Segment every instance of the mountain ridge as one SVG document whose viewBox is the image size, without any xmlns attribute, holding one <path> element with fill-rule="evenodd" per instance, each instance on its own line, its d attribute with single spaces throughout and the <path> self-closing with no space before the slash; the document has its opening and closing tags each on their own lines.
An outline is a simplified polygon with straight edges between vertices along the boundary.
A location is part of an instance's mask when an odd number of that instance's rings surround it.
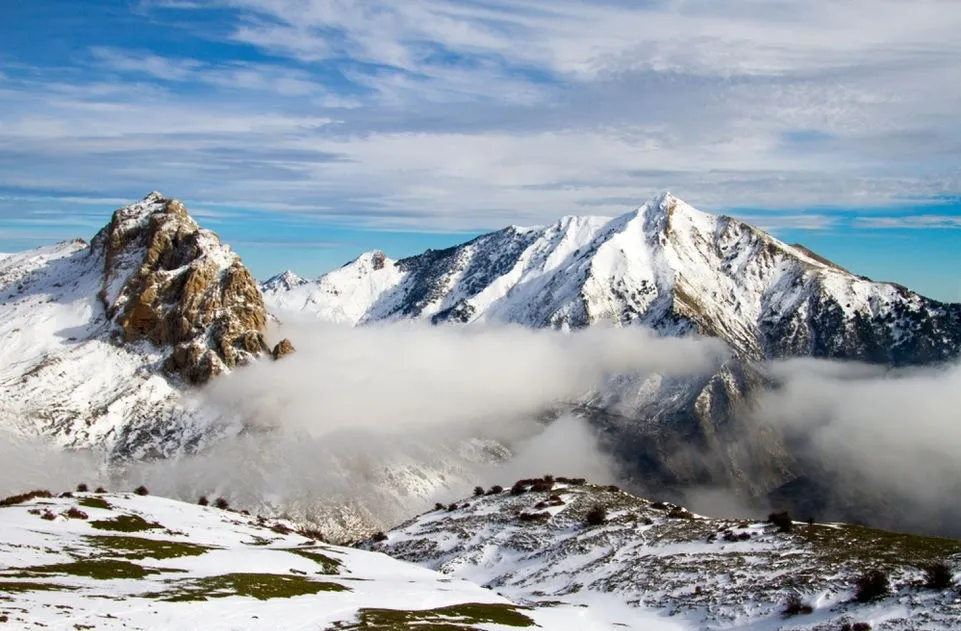
<svg viewBox="0 0 961 631">
<path fill-rule="evenodd" d="M 739 220 L 700 212 L 667 192 L 620 217 L 565 217 L 544 228 L 505 228 L 452 247 L 394 261 L 374 250 L 317 279 L 285 287 L 276 284 L 262 285 L 267 306 L 275 313 L 290 311 L 354 325 L 381 320 L 416 318 L 436 322 L 506 322 L 535 327 L 578 328 L 602 321 L 620 326 L 639 323 L 671 335 L 695 332 L 722 338 L 745 360 L 804 355 L 819 357 L 857 358 L 878 363 L 909 364 L 945 360 L 961 353 L 961 305 L 932 301 L 892 283 L 876 283 L 855 275 L 803 247 L 791 246 Z"/>
</svg>

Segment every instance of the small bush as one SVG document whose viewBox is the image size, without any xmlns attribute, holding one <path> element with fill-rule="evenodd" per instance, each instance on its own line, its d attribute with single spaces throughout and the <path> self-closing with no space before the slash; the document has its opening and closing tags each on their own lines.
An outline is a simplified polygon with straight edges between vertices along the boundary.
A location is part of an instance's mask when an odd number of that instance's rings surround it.
<svg viewBox="0 0 961 631">
<path fill-rule="evenodd" d="M 52 512 L 50 510 L 46 510 L 41 514 L 41 518 L 45 520 L 52 521 L 56 519 L 56 515 Z"/>
<path fill-rule="evenodd" d="M 541 501 L 534 505 L 535 510 L 536 509 L 544 509 L 548 507 L 549 503 L 545 501 Z"/>
<path fill-rule="evenodd" d="M 527 522 L 542 521 L 546 521 L 550 518 L 550 514 L 547 512 L 540 512 L 532 513 L 522 512 L 519 516 L 519 520 Z"/>
<path fill-rule="evenodd" d="M 388 536 L 382 531 L 378 531 L 380 532 L 375 533 L 372 538 L 374 542 L 382 542 L 387 540 Z"/>
<path fill-rule="evenodd" d="M 436 503 L 435 504 L 435 510 L 441 511 L 439 510 L 444 510 L 445 508 L 444 504 L 438 502 Z"/>
<path fill-rule="evenodd" d="M 207 497 L 205 496 L 201 496 L 198 500 L 198 505 L 203 506 L 207 506 L 209 505 L 209 501 Z"/>
<path fill-rule="evenodd" d="M 277 523 L 271 526 L 271 530 L 276 533 L 283 535 L 291 534 L 294 530 L 284 524 L 280 523 Z"/>
<path fill-rule="evenodd" d="M 950 568 L 944 561 L 936 561 L 924 567 L 924 571 L 925 587 L 936 590 L 943 590 L 952 587 L 953 576 Z"/>
<path fill-rule="evenodd" d="M 531 491 L 536 492 L 549 492 L 553 488 L 554 484 L 553 478 L 549 480 L 539 479 L 534 481 L 531 487 Z"/>
<path fill-rule="evenodd" d="M 0 506 L 10 506 L 20 504 L 33 499 L 40 498 L 52 498 L 53 496 L 51 492 L 47 490 L 35 490 L 23 494 L 11 496 L 4 499 L 0 500 Z"/>
<path fill-rule="evenodd" d="M 72 492 L 66 491 L 68 492 L 64 492 L 59 495 L 59 498 L 73 498 L 74 494 Z"/>
<path fill-rule="evenodd" d="M 79 483 L 76 488 L 76 492 L 80 492 L 83 493 L 88 492 L 88 485 L 85 483 Z"/>
<path fill-rule="evenodd" d="M 139 485 L 134 491 L 134 493 L 140 496 L 145 496 L 149 494 L 149 490 L 143 485 Z"/>
<path fill-rule="evenodd" d="M 657 501 L 650 504 L 650 508 L 658 510 L 668 510 L 669 506 L 663 502 Z"/>
<path fill-rule="evenodd" d="M 859 576 L 856 580 L 855 600 L 860 603 L 870 602 L 881 598 L 889 594 L 891 590 L 890 582 L 887 575 L 884 571 L 877 569 L 872 569 Z"/>
<path fill-rule="evenodd" d="M 448 512 L 452 512 L 458 509 L 459 507 L 457 503 L 452 503 L 448 505 L 447 510 Z"/>
<path fill-rule="evenodd" d="M 218 497 L 214 503 L 214 507 L 221 510 L 229 510 L 230 506 L 228 501 L 222 497 Z"/>
<path fill-rule="evenodd" d="M 694 517 L 692 513 L 688 510 L 686 508 L 675 506 L 668 511 L 667 517 L 674 519 L 693 519 Z"/>
<path fill-rule="evenodd" d="M 869 623 L 863 622 L 856 622 L 852 623 L 846 623 L 841 627 L 841 631 L 870 631 L 872 627 Z"/>
<path fill-rule="evenodd" d="M 813 613 L 813 607 L 803 601 L 800 595 L 796 593 L 792 593 L 788 598 L 782 611 L 782 617 L 787 618 L 799 615 L 805 615 Z"/>
<path fill-rule="evenodd" d="M 587 513 L 586 518 L 587 523 L 592 526 L 600 525 L 606 522 L 607 518 L 607 511 L 605 507 L 599 504 L 592 507 Z"/>
<path fill-rule="evenodd" d="M 512 487 L 509 494 L 516 496 L 525 493 L 527 490 L 527 486 L 521 481 L 517 481 Z"/>
<path fill-rule="evenodd" d="M 608 485 L 606 488 L 607 490 L 612 492 L 616 492 L 620 491 L 620 488 L 616 485 Z"/>
<path fill-rule="evenodd" d="M 500 494 L 504 490 L 502 486 L 498 485 L 493 485 L 487 493 L 487 495 L 491 495 Z"/>
<path fill-rule="evenodd" d="M 788 533 L 792 531 L 793 527 L 793 522 L 788 512 L 784 511 L 785 512 L 772 513 L 769 515 L 767 521 L 777 527 L 779 532 Z"/>
<path fill-rule="evenodd" d="M 483 496 L 485 493 L 485 489 L 481 486 L 476 486 L 473 492 L 474 496 Z"/>
<path fill-rule="evenodd" d="M 80 519 L 84 520 L 88 519 L 88 514 L 82 511 L 75 507 L 71 507 L 63 514 L 67 517 L 73 519 Z"/>
<path fill-rule="evenodd" d="M 104 494 L 108 492 L 107 491 L 104 487 L 100 486 L 95 489 L 94 493 L 100 494 Z"/>
</svg>

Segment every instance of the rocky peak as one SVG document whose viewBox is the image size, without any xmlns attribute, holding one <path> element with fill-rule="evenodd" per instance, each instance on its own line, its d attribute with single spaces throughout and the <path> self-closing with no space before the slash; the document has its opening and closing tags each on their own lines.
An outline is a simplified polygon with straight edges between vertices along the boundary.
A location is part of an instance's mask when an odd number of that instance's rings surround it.
<svg viewBox="0 0 961 631">
<path fill-rule="evenodd" d="M 263 290 L 289 290 L 309 282 L 289 269 L 270 278 L 262 284 Z"/>
<path fill-rule="evenodd" d="M 265 339 L 267 319 L 262 296 L 256 283 L 237 255 L 212 232 L 201 228 L 188 213 L 182 202 L 153 191 L 141 201 L 115 211 L 111 220 L 94 238 L 90 252 L 103 258 L 103 282 L 98 296 L 109 318 L 115 326 L 114 336 L 126 344 L 147 341 L 169 352 L 164 361 L 165 369 L 184 378 L 189 383 L 199 384 L 224 371 L 257 355 L 270 352 Z"/>
</svg>

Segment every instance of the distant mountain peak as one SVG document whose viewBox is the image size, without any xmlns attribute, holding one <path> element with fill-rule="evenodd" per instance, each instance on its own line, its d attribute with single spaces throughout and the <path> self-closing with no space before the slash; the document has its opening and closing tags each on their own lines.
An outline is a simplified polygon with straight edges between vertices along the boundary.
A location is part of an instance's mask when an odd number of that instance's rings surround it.
<svg viewBox="0 0 961 631">
<path fill-rule="evenodd" d="M 309 282 L 292 271 L 288 269 L 283 272 L 272 277 L 262 283 L 262 288 L 267 289 L 278 289 L 280 288 L 288 290 Z"/>
<path fill-rule="evenodd" d="M 602 322 L 624 325 L 642 323 L 668 335 L 694 331 L 724 339 L 742 358 L 756 358 L 804 355 L 844 357 L 894 363 L 944 359 L 956 355 L 961 344 L 961 306 L 944 306 L 889 284 L 875 283 L 854 275 L 805 248 L 790 246 L 757 228 L 733 218 L 703 213 L 666 190 L 620 217 L 567 216 L 541 228 L 509 227 L 444 250 L 432 250 L 394 262 L 376 251 L 363 254 L 343 268 L 314 281 L 282 291 L 264 286 L 270 309 L 303 311 L 353 324 L 396 318 L 423 318 L 435 322 L 509 322 L 535 327 L 576 328 Z M 902 319 L 907 312 L 918 313 L 928 324 Z"/>
</svg>

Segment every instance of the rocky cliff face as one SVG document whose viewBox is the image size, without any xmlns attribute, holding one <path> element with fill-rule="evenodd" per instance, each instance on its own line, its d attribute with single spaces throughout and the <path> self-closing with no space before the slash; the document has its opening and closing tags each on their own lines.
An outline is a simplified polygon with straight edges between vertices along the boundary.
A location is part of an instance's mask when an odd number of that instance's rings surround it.
<svg viewBox="0 0 961 631">
<path fill-rule="evenodd" d="M 265 342 L 266 316 L 262 296 L 255 282 L 236 254 L 221 243 L 215 234 L 198 226 L 181 202 L 153 192 L 141 202 L 116 211 L 108 225 L 93 238 L 91 255 L 103 257 L 103 285 L 98 295 L 110 320 L 117 326 L 115 333 L 125 343 L 148 340 L 156 346 L 171 348 L 163 366 L 191 383 L 200 384 L 229 368 L 270 350 Z"/>
<path fill-rule="evenodd" d="M 141 201 L 118 210 L 89 244 L 79 240 L 0 258 L 0 381 L 12 385 L 0 402 L 0 424 L 26 433 L 50 435 L 69 447 L 103 447 L 115 458 L 148 458 L 195 449 L 218 434 L 210 418 L 188 405 L 183 394 L 185 385 L 198 385 L 255 357 L 279 357 L 294 350 L 287 339 L 271 350 L 265 340 L 267 316 L 260 290 L 238 256 L 213 233 L 198 226 L 182 203 L 153 192 Z"/>
</svg>

